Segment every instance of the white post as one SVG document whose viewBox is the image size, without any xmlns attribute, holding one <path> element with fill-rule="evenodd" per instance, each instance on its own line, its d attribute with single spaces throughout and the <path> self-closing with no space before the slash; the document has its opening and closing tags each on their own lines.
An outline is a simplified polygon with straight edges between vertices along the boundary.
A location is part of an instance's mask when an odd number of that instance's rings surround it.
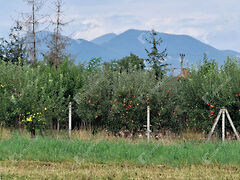
<svg viewBox="0 0 240 180">
<path fill-rule="evenodd" d="M 147 106 L 147 141 L 150 142 L 150 131 L 151 133 L 150 128 L 150 106 Z"/>
<path fill-rule="evenodd" d="M 219 112 L 217 117 L 211 130 L 208 136 L 208 139 L 207 140 L 209 141 L 211 137 L 218 122 L 222 113 L 222 108 Z"/>
<path fill-rule="evenodd" d="M 226 112 L 225 108 L 223 108 L 222 119 L 222 139 L 223 143 L 225 140 L 225 110 Z"/>
<path fill-rule="evenodd" d="M 69 137 L 71 140 L 71 136 L 72 122 L 72 105 L 70 101 L 68 108 L 69 106 Z"/>
<path fill-rule="evenodd" d="M 235 127 L 229 114 L 227 110 L 226 109 L 226 114 L 228 118 L 234 132 L 236 136 L 238 141 L 240 141 L 240 138 L 238 133 Z"/>
</svg>

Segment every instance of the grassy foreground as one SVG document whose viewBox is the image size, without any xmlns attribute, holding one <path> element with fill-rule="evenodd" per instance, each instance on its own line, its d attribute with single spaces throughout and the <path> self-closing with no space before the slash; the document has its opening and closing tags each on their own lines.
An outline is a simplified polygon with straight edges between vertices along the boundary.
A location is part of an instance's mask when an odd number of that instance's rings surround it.
<svg viewBox="0 0 240 180">
<path fill-rule="evenodd" d="M 84 163 L 128 163 L 136 165 L 168 165 L 176 167 L 184 165 L 203 165 L 207 164 L 228 165 L 240 165 L 240 142 L 223 143 L 225 144 L 219 143 L 189 142 L 184 142 L 177 144 L 164 145 L 160 143 L 146 143 L 142 142 L 138 143 L 133 143 L 122 141 L 109 141 L 103 140 L 91 141 L 60 139 L 56 139 L 48 137 L 37 137 L 33 139 L 21 136 L 17 136 L 15 135 L 8 139 L 0 140 L 0 160 L 20 161 L 24 160 L 31 161 L 56 162 L 75 162 L 79 164 Z"/>
<path fill-rule="evenodd" d="M 80 164 L 72 162 L 65 162 L 63 163 L 59 162 L 55 163 L 51 162 L 45 162 L 21 161 L 17 162 L 9 161 L 0 161 L 0 179 L 75 179 L 89 179 L 93 180 L 106 179 L 120 179 L 124 180 L 131 179 L 178 179 L 176 180 L 185 179 L 240 179 L 240 166 L 210 165 L 200 165 L 184 166 L 179 168 L 162 165 L 142 165 L 142 166 L 130 164 L 106 164 L 86 163 Z"/>
<path fill-rule="evenodd" d="M 159 142 L 150 143 L 138 142 L 130 142 L 122 140 L 114 140 L 110 141 L 98 139 L 92 140 L 83 140 L 77 139 L 73 140 L 63 139 L 58 139 L 47 137 L 37 137 L 32 139 L 24 136 L 15 135 L 10 138 L 5 138 L 0 140 L 0 179 L 125 179 L 218 179 L 240 179 L 240 142 L 212 143 L 207 143 L 196 141 L 179 142 L 174 144 L 163 144 Z"/>
</svg>

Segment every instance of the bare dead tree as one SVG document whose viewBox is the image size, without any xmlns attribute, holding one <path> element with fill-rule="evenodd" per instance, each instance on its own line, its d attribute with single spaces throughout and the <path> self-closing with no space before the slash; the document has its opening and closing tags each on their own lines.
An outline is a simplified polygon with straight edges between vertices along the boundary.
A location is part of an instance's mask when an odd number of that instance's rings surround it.
<svg viewBox="0 0 240 180">
<path fill-rule="evenodd" d="M 54 4 L 55 17 L 51 20 L 51 24 L 52 24 L 54 28 L 54 32 L 51 35 L 50 41 L 48 43 L 48 55 L 47 59 L 50 64 L 51 65 L 52 65 L 57 69 L 67 55 L 66 54 L 66 48 L 69 37 L 68 39 L 67 37 L 62 35 L 63 27 L 70 23 L 71 22 L 64 22 L 63 18 L 64 16 L 63 10 L 62 9 L 64 4 L 62 0 L 56 0 Z M 57 137 L 60 129 L 60 122 L 58 118 L 57 121 Z"/>
<path fill-rule="evenodd" d="M 23 13 L 23 24 L 26 28 L 27 34 L 27 49 L 29 56 L 33 59 L 31 59 L 35 65 L 37 62 L 37 46 L 38 40 L 37 42 L 36 34 L 38 31 L 38 27 L 41 19 L 43 19 L 43 16 L 38 14 L 41 9 L 42 8 L 45 1 L 43 0 L 24 0 L 31 8 L 31 12 L 29 13 Z"/>
<path fill-rule="evenodd" d="M 65 56 L 66 58 L 66 49 L 68 38 L 62 35 L 63 27 L 70 23 L 68 22 L 63 22 L 63 18 L 62 20 L 63 15 L 63 11 L 62 9 L 63 5 L 63 1 L 61 0 L 56 0 L 55 5 L 55 12 L 56 16 L 55 19 L 51 21 L 51 23 L 54 27 L 54 31 L 52 35 L 51 40 L 48 44 L 49 52 L 48 57 L 50 64 L 54 65 L 56 68 L 57 69 L 59 65 L 60 64 L 61 64 L 64 58 Z"/>
</svg>

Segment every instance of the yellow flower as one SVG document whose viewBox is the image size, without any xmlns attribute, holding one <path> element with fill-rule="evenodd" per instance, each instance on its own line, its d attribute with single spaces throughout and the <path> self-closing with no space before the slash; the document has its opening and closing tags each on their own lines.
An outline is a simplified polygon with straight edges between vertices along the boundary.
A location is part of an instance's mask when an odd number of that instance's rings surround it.
<svg viewBox="0 0 240 180">
<path fill-rule="evenodd" d="M 32 121 L 32 117 L 31 116 L 27 118 L 26 121 L 31 122 Z"/>
<path fill-rule="evenodd" d="M 47 109 L 45 106 L 44 110 L 46 111 Z"/>
</svg>

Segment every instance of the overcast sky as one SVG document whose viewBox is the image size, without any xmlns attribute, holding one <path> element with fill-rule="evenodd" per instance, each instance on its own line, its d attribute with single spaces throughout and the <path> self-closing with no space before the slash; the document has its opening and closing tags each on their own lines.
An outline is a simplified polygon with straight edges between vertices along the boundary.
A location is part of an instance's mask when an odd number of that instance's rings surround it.
<svg viewBox="0 0 240 180">
<path fill-rule="evenodd" d="M 65 21 L 73 20 L 65 29 L 64 34 L 76 38 L 83 38 L 89 40 L 104 34 L 113 32 L 118 34 L 128 29 L 132 29 L 151 30 L 153 27 L 156 31 L 175 34 L 186 34 L 194 37 L 219 49 L 230 49 L 240 51 L 240 0 L 176 0 L 64 0 Z M 5 38 L 10 28 L 14 24 L 12 20 L 19 18 L 19 13 L 29 11 L 30 9 L 23 0 L 0 0 L 0 36 Z M 41 13 L 50 15 L 52 14 L 53 0 L 49 0 Z"/>
</svg>

